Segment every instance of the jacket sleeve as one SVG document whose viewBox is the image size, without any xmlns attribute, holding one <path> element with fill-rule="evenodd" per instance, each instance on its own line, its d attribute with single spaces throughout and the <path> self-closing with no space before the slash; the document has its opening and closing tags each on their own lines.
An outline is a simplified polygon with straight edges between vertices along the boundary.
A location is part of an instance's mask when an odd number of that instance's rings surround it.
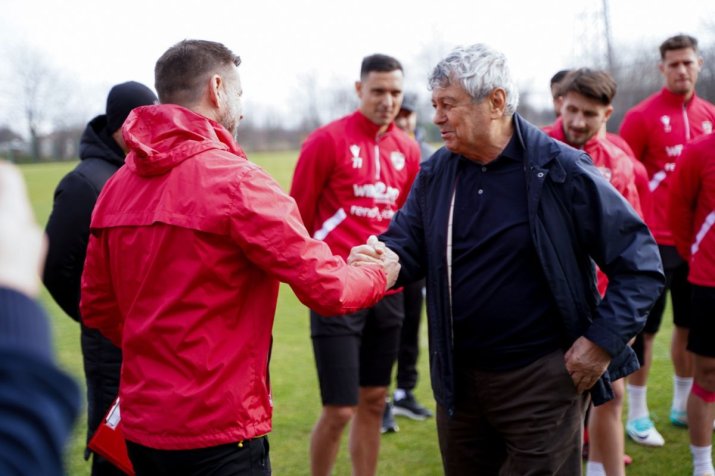
<svg viewBox="0 0 715 476">
<path fill-rule="evenodd" d="M 300 301 L 320 314 L 327 316 L 352 312 L 374 305 L 385 293 L 386 277 L 381 267 L 370 265 L 356 267 L 348 266 L 342 258 L 333 255 L 327 244 L 310 237 L 300 217 L 295 201 L 281 190 L 279 185 L 267 174 L 256 166 L 237 179 L 232 202 L 235 211 L 230 224 L 232 239 L 239 244 L 248 259 L 269 274 L 290 285 Z"/>
<path fill-rule="evenodd" d="M 64 474 L 62 462 L 66 443 L 72 431 L 74 422 L 79 411 L 81 400 L 78 386 L 71 378 L 58 369 L 52 358 L 50 331 L 46 315 L 37 302 L 18 292 L 5 288 L 0 288 L 0 361 L 3 367 L 0 376 L 0 474 L 37 474 L 56 476 Z"/>
<path fill-rule="evenodd" d="M 647 227 L 629 204 L 602 176 L 585 155 L 581 155 L 577 164 L 578 171 L 574 176 L 571 200 L 579 241 L 584 244 L 586 251 L 609 279 L 605 295 L 597 307 L 591 323 L 584 335 L 614 357 L 621 353 L 627 344 L 644 326 L 649 311 L 665 285 L 660 257 L 656 243 Z"/>
<path fill-rule="evenodd" d="M 640 112 L 634 111 L 630 111 L 625 115 L 620 128 L 619 134 L 627 143 L 630 146 L 633 156 L 641 162 L 647 146 L 647 140 L 646 127 Z"/>
<path fill-rule="evenodd" d="M 84 325 L 91 328 L 96 328 L 116 346 L 121 348 L 123 326 L 124 321 L 115 296 L 112 281 L 112 277 L 109 270 L 109 251 L 107 241 L 107 234 L 103 229 L 91 231 L 88 245 L 87 254 L 81 281 L 81 291 L 80 312 Z"/>
<path fill-rule="evenodd" d="M 303 145 L 296 165 L 291 185 L 290 194 L 296 202 L 305 227 L 312 236 L 316 228 L 315 215 L 321 192 L 325 187 L 333 171 L 334 165 L 334 151 L 328 135 L 318 132 L 310 136 Z"/>
<path fill-rule="evenodd" d="M 49 243 L 43 276 L 43 281 L 51 295 L 64 312 L 79 322 L 80 281 L 84 263 L 92 211 L 98 195 L 92 186 L 80 175 L 69 173 L 60 183 L 55 191 L 53 207 L 46 228 Z"/>
<path fill-rule="evenodd" d="M 405 285 L 425 277 L 425 260 L 426 254 L 425 250 L 422 195 L 424 177 L 420 172 L 415 179 L 404 204 L 393 217 L 388 228 L 379 238 L 389 248 L 399 255 L 401 268 L 397 286 Z"/>
<path fill-rule="evenodd" d="M 671 180 L 668 215 L 669 223 L 678 253 L 687 261 L 691 253 L 690 248 L 694 240 L 695 213 L 698 197 L 701 190 L 700 179 L 702 175 L 702 163 L 692 147 L 686 146 L 682 155 L 679 159 Z"/>
</svg>

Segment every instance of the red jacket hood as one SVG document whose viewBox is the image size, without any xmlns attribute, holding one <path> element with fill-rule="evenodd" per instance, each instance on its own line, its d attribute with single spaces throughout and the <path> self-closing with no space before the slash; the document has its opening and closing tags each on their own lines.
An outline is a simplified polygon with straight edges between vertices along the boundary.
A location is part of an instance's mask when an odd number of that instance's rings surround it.
<svg viewBox="0 0 715 476">
<path fill-rule="evenodd" d="M 162 104 L 138 107 L 131 112 L 122 128 L 123 137 L 129 149 L 126 161 L 128 168 L 140 176 L 152 176 L 164 174 L 185 160 L 209 149 L 227 150 L 246 159 L 246 155 L 227 130 L 217 122 L 183 107 L 171 104 Z"/>
</svg>

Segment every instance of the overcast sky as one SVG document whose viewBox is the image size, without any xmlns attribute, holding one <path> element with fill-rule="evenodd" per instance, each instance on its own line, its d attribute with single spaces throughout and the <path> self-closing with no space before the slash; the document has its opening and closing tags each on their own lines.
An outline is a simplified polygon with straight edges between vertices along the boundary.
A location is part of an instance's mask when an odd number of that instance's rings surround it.
<svg viewBox="0 0 715 476">
<path fill-rule="evenodd" d="M 366 0 L 362 1 L 322 0 L 219 0 L 198 2 L 154 0 L 122 0 L 111 2 L 96 0 L 0 0 L 0 79 L 6 83 L 0 89 L 6 93 L 12 89 L 12 68 L 7 61 L 21 44 L 42 51 L 54 66 L 82 85 L 83 108 L 88 115 L 100 112 L 110 85 L 132 79 L 153 87 L 153 67 L 157 58 L 171 45 L 187 37 L 220 41 L 242 57 L 241 74 L 248 104 L 247 118 L 271 111 L 299 115 L 306 78 L 315 78 L 323 89 L 335 84 L 351 84 L 357 77 L 362 56 L 376 52 L 391 54 L 405 63 L 408 87 L 428 97 L 424 77 L 434 61 L 426 52 L 442 51 L 454 45 L 485 42 L 507 54 L 519 87 L 546 92 L 549 77 L 560 68 L 589 65 L 579 61 L 583 52 L 599 48 L 601 0 L 493 0 Z M 680 32 L 696 34 L 704 44 L 713 41 L 715 2 L 700 0 L 679 0 L 662 7 L 649 0 L 610 1 L 611 31 L 615 44 L 645 44 L 655 52 L 662 39 Z M 11 111 L 0 109 L 0 122 L 7 122 Z"/>
</svg>

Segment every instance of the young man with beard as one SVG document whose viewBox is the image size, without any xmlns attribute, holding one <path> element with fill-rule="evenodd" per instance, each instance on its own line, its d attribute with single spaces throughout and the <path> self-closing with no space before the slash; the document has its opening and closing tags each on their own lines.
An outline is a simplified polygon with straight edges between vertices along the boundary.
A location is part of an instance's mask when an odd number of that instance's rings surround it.
<svg viewBox="0 0 715 476">
<path fill-rule="evenodd" d="M 692 381 L 692 356 L 687 350 L 689 322 L 692 311 L 690 296 L 692 291 L 687 279 L 689 266 L 676 251 L 667 216 L 671 178 L 684 145 L 698 136 L 711 133 L 715 122 L 715 106 L 695 95 L 695 87 L 704 60 L 698 55 L 698 43 L 695 38 L 682 34 L 667 39 L 660 46 L 660 71 L 665 81 L 663 89 L 647 98 L 628 111 L 621 125 L 620 134 L 629 144 L 636 158 L 644 164 L 648 172 L 652 194 L 651 205 L 646 221 L 658 243 L 666 275 L 666 287 L 650 314 L 643 332 L 644 357 L 642 368 L 629 378 L 627 388 L 629 403 L 627 433 L 637 443 L 649 446 L 662 446 L 665 442 L 650 418 L 646 399 L 647 381 L 652 358 L 653 345 L 666 305 L 666 296 L 669 289 L 672 303 L 674 325 L 671 343 L 671 357 L 674 369 L 673 384 L 673 396 L 670 413 L 670 423 L 679 426 L 687 426 L 686 403 Z"/>
<path fill-rule="evenodd" d="M 375 54 L 364 58 L 355 88 L 359 101 L 358 110 L 313 132 L 304 143 L 297 163 L 291 189 L 307 228 L 312 235 L 328 244 L 334 253 L 345 258 L 352 247 L 385 230 L 394 214 L 404 202 L 419 167 L 420 154 L 418 144 L 394 125 L 403 97 L 403 72 L 401 64 L 390 56 Z M 321 391 L 322 412 L 313 430 L 310 453 L 312 475 L 319 476 L 331 474 L 344 429 L 352 421 L 350 436 L 351 460 L 354 474 L 365 475 L 375 474 L 379 449 L 381 424 L 392 368 L 397 354 L 404 312 L 402 293 L 395 293 L 387 296 L 370 309 L 337 318 L 311 307 L 311 333 Z"/>
<path fill-rule="evenodd" d="M 249 162 L 235 139 L 241 112 L 242 89 L 238 69 L 241 59 L 220 43 L 187 39 L 168 49 L 155 64 L 155 84 L 161 104 L 134 109 L 122 129 L 129 151 L 125 165 L 108 181 L 99 198 L 93 216 L 82 286 L 81 313 L 87 326 L 97 328 L 123 351 L 120 392 L 122 427 L 136 475 L 211 475 L 271 474 L 267 436 L 271 429 L 272 404 L 268 375 L 269 354 L 279 281 L 288 283 L 302 302 L 330 316 L 374 305 L 394 282 L 399 266 L 388 252 L 376 266 L 352 267 L 331 253 L 327 245 L 308 236 L 294 201 L 262 169 Z"/>
<path fill-rule="evenodd" d="M 607 72 L 583 68 L 569 72 L 560 84 L 561 100 L 561 113 L 559 119 L 548 130 L 549 135 L 589 154 L 595 165 L 607 180 L 623 195 L 638 214 L 642 216 L 640 201 L 635 180 L 634 164 L 624 151 L 614 145 L 600 133 L 613 111 L 612 101 L 616 93 L 616 82 Z M 587 476 L 611 475 L 615 476 L 624 475 L 624 439 L 621 415 L 624 392 L 623 378 L 612 382 L 615 398 L 607 403 L 591 409 L 589 417 L 589 459 L 587 467 Z M 598 271 L 598 282 L 600 294 L 605 294 L 608 281 L 604 273 Z"/>
</svg>

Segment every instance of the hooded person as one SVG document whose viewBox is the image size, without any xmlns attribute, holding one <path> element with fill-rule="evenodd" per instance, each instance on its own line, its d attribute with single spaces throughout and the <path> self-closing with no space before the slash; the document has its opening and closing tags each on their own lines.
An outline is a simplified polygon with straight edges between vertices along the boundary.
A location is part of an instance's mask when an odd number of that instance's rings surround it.
<svg viewBox="0 0 715 476">
<path fill-rule="evenodd" d="M 97 331 L 83 326 L 79 310 L 80 294 L 80 279 L 82 274 L 88 240 L 91 215 L 100 192 L 108 179 L 123 165 L 127 149 L 122 136 L 121 127 L 129 114 L 135 107 L 157 103 L 157 96 L 146 86 L 133 80 L 112 86 L 106 101 L 106 113 L 97 116 L 87 124 L 80 141 L 80 163 L 62 179 L 55 190 L 53 208 L 47 224 L 46 231 L 49 241 L 49 247 L 43 275 L 43 281 L 51 295 L 64 312 L 81 325 L 81 344 L 87 388 L 87 440 L 91 437 L 117 395 L 120 369 L 122 357 L 121 351 Z M 99 476 L 124 474 L 104 459 L 95 454 L 92 465 L 92 476 Z M 85 452 L 85 459 L 89 459 L 90 453 L 89 448 Z"/>
</svg>

